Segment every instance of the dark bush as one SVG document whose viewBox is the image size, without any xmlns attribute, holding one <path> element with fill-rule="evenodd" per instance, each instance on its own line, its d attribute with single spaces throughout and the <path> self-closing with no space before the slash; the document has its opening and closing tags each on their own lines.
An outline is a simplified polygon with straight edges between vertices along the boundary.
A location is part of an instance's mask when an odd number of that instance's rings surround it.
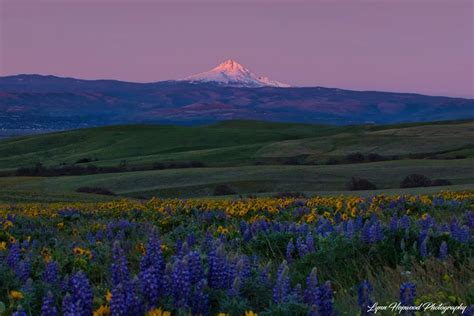
<svg viewBox="0 0 474 316">
<path fill-rule="evenodd" d="M 151 167 L 155 170 L 170 169 L 189 168 L 198 168 L 205 167 L 205 164 L 199 161 L 187 161 L 183 162 L 155 162 Z"/>
<path fill-rule="evenodd" d="M 75 163 L 76 164 L 87 163 L 91 162 L 96 161 L 98 160 L 96 158 L 92 158 L 86 157 L 87 158 L 82 158 L 77 160 Z"/>
<path fill-rule="evenodd" d="M 349 163 L 359 163 L 364 162 L 365 158 L 363 154 L 359 152 L 355 152 L 357 153 L 351 153 L 346 155 L 346 161 Z"/>
<path fill-rule="evenodd" d="M 371 162 L 382 161 L 388 160 L 385 157 L 376 153 L 369 153 L 367 156 L 367 160 Z"/>
<path fill-rule="evenodd" d="M 419 174 L 411 174 L 404 178 L 400 184 L 400 188 L 407 188 L 422 187 L 426 187 L 431 186 L 431 179 L 423 175 Z"/>
<path fill-rule="evenodd" d="M 106 188 L 98 187 L 81 187 L 76 190 L 78 192 L 84 193 L 88 193 L 104 195 L 109 195 L 113 196 L 116 194 Z"/>
<path fill-rule="evenodd" d="M 326 165 L 334 165 L 342 163 L 337 159 L 332 157 L 330 158 L 326 161 Z"/>
<path fill-rule="evenodd" d="M 431 186 L 443 186 L 452 185 L 452 182 L 446 179 L 436 179 L 432 181 Z"/>
<path fill-rule="evenodd" d="M 354 178 L 354 177 L 348 182 L 347 187 L 347 189 L 352 191 L 361 190 L 373 190 L 377 189 L 376 185 L 368 180 L 367 179 L 359 178 Z"/>
<path fill-rule="evenodd" d="M 213 195 L 217 196 L 226 195 L 231 195 L 236 194 L 236 191 L 226 184 L 221 184 L 217 186 L 214 189 Z"/>
</svg>

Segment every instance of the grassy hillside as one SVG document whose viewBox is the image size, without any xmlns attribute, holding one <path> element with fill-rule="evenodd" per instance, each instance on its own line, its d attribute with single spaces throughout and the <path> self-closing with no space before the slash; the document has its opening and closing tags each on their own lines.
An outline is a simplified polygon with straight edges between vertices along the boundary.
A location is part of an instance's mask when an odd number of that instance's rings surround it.
<svg viewBox="0 0 474 316">
<path fill-rule="evenodd" d="M 302 157 L 302 163 L 324 163 L 329 157 L 342 157 L 352 152 L 375 153 L 386 155 L 397 155 L 422 154 L 447 157 L 459 155 L 474 157 L 474 123 L 470 121 L 428 125 L 366 126 L 334 126 L 270 123 L 246 121 L 232 121 L 204 127 L 138 125 L 103 127 L 16 138 L 0 142 L 0 170 L 32 165 L 38 162 L 48 165 L 71 164 L 83 158 L 97 159 L 94 164 L 102 166 L 114 166 L 125 160 L 132 165 L 149 165 L 158 161 L 183 161 L 198 160 L 209 166 L 224 166 L 247 165 L 255 163 L 282 163 L 289 157 Z"/>
<path fill-rule="evenodd" d="M 0 178 L 0 184 L 6 192 L 19 192 L 27 196 L 62 196 L 80 199 L 85 196 L 74 192 L 76 189 L 83 186 L 108 188 L 117 194 L 123 196 L 142 198 L 149 198 L 153 196 L 166 197 L 192 197 L 212 195 L 215 187 L 220 184 L 226 184 L 230 186 L 239 194 L 283 192 L 294 191 L 318 193 L 329 191 L 344 191 L 348 180 L 352 177 L 364 177 L 375 183 L 379 189 L 391 190 L 398 187 L 399 183 L 406 175 L 417 172 L 433 178 L 441 178 L 449 180 L 463 189 L 474 188 L 474 159 L 465 159 L 461 160 L 413 160 L 325 166 L 251 166 L 236 167 L 181 169 L 133 172 L 114 174 L 104 174 L 81 176 L 71 176 L 43 178 L 39 177 L 5 178 Z"/>
<path fill-rule="evenodd" d="M 146 198 L 153 196 L 168 197 L 191 197 L 212 195 L 215 187 L 221 184 L 229 185 L 237 194 L 269 194 L 277 192 L 343 193 L 351 177 L 365 178 L 376 184 L 378 189 L 393 192 L 399 188 L 400 181 L 406 176 L 413 173 L 421 173 L 433 179 L 447 179 L 454 184 L 448 189 L 469 189 L 474 187 L 474 122 L 468 121 L 380 126 L 334 126 L 272 123 L 245 121 L 231 121 L 209 126 L 196 127 L 178 126 L 151 126 L 139 125 L 106 127 L 16 138 L 0 142 L 0 170 L 13 170 L 22 166 L 30 166 L 38 162 L 55 167 L 62 163 L 73 164 L 81 158 L 94 158 L 92 162 L 78 165 L 116 166 L 126 159 L 128 165 L 138 167 L 149 167 L 156 162 L 171 162 L 199 161 L 205 164 L 204 168 L 153 170 L 74 176 L 46 177 L 0 177 L 0 201 L 61 201 L 106 200 L 110 197 L 75 192 L 78 188 L 86 186 L 107 188 L 120 196 Z M 386 161 L 355 163 L 344 160 L 350 153 L 375 154 L 388 159 Z M 426 192 L 437 188 L 425 188 Z"/>
</svg>

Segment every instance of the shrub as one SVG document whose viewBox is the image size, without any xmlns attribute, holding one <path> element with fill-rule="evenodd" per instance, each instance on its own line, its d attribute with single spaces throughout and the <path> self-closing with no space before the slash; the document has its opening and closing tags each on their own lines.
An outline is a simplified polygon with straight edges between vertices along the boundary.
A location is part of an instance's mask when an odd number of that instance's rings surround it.
<svg viewBox="0 0 474 316">
<path fill-rule="evenodd" d="M 97 161 L 97 159 L 96 158 L 92 158 L 87 157 L 79 159 L 74 163 L 76 164 L 87 163 L 95 161 Z"/>
<path fill-rule="evenodd" d="M 436 179 L 432 181 L 431 186 L 444 186 L 450 185 L 454 184 L 450 181 L 446 179 Z"/>
<path fill-rule="evenodd" d="M 364 162 L 365 158 L 363 154 L 359 152 L 355 152 L 357 153 L 351 153 L 346 155 L 346 158 L 347 162 L 352 163 L 359 163 Z"/>
<path fill-rule="evenodd" d="M 400 188 L 407 188 L 422 187 L 426 187 L 431 186 L 431 179 L 423 175 L 419 174 L 411 174 L 404 178 L 400 184 Z"/>
<path fill-rule="evenodd" d="M 98 187 L 81 187 L 76 190 L 76 191 L 82 193 L 88 193 L 104 195 L 108 195 L 115 196 L 115 193 L 106 188 Z"/>
<path fill-rule="evenodd" d="M 205 167 L 205 164 L 199 161 L 191 161 L 177 162 L 174 161 L 170 162 L 157 162 L 153 163 L 152 168 L 152 169 L 156 170 L 169 169 L 190 168 L 198 168 Z"/>
<path fill-rule="evenodd" d="M 382 161 L 388 160 L 385 157 L 376 153 L 369 153 L 367 156 L 367 160 L 371 162 Z"/>
<path fill-rule="evenodd" d="M 326 162 L 326 165 L 335 165 L 341 163 L 339 160 L 333 157 L 329 158 Z"/>
<path fill-rule="evenodd" d="M 354 178 L 353 176 L 347 185 L 347 189 L 352 191 L 361 190 L 373 190 L 377 189 L 376 185 L 370 181 L 366 179 L 360 178 Z"/>
<path fill-rule="evenodd" d="M 214 189 L 213 195 L 217 196 L 226 195 L 231 195 L 236 194 L 236 191 L 226 184 L 221 184 L 217 186 Z"/>
</svg>

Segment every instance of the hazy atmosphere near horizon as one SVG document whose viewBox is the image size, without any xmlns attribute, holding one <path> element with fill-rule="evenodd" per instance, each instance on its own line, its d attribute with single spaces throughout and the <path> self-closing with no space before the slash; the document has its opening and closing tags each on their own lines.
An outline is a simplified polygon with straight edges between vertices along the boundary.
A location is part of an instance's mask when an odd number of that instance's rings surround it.
<svg viewBox="0 0 474 316">
<path fill-rule="evenodd" d="M 189 75 L 204 71 L 231 57 L 258 73 L 295 86 L 320 86 L 350 89 L 406 92 L 463 97 L 474 97 L 473 0 L 448 1 L 434 0 L 287 1 L 249 0 L 240 1 L 130 0 L 113 1 L 109 0 L 0 0 L 0 76 L 33 73 L 92 79 L 114 79 L 127 81 L 148 82 L 183 78 Z"/>
</svg>

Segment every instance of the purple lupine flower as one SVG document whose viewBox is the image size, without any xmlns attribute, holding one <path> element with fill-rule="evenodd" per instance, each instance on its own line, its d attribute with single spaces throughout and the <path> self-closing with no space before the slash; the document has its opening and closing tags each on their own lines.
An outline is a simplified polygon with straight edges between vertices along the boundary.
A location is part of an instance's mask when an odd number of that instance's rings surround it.
<svg viewBox="0 0 474 316">
<path fill-rule="evenodd" d="M 420 255 L 422 258 L 426 258 L 428 255 L 428 249 L 427 245 L 429 237 L 427 235 L 420 244 Z"/>
<path fill-rule="evenodd" d="M 191 285 L 189 272 L 188 259 L 186 256 L 185 258 L 176 260 L 173 266 L 172 276 L 174 305 L 179 308 L 183 307 L 184 308 L 189 307 L 189 302 L 188 302 L 191 292 Z"/>
<path fill-rule="evenodd" d="M 23 309 L 21 305 L 20 304 L 17 308 L 17 309 L 18 310 L 13 313 L 12 312 L 12 316 L 28 316 L 28 315 Z"/>
<path fill-rule="evenodd" d="M 373 244 L 383 239 L 383 229 L 379 221 L 376 220 L 375 222 L 367 221 L 364 225 L 363 229 L 362 230 L 361 237 L 363 241 L 369 244 Z"/>
<path fill-rule="evenodd" d="M 305 241 L 300 237 L 298 237 L 296 243 L 299 257 L 303 257 L 304 256 L 309 252 Z"/>
<path fill-rule="evenodd" d="M 297 302 L 301 302 L 302 298 L 302 291 L 301 284 L 298 283 L 292 290 L 290 296 L 291 297 L 293 301 Z"/>
<path fill-rule="evenodd" d="M 190 274 L 191 282 L 193 285 L 200 281 L 200 280 L 204 278 L 204 269 L 200 255 L 197 251 L 191 251 L 188 255 L 188 262 Z"/>
<path fill-rule="evenodd" d="M 156 270 L 152 268 L 149 268 L 139 272 L 140 287 L 143 297 L 146 309 L 149 310 L 153 308 L 157 302 L 161 291 L 160 284 L 162 284 L 159 273 L 156 273 Z M 118 303 L 119 306 L 122 303 Z"/>
<path fill-rule="evenodd" d="M 361 309 L 361 316 L 369 315 L 373 315 L 375 313 L 373 312 L 369 312 L 367 308 L 373 305 L 373 300 L 371 299 L 371 295 L 373 291 L 372 285 L 371 285 L 369 281 L 365 280 L 359 285 L 358 290 L 358 303 Z"/>
<path fill-rule="evenodd" d="M 59 280 L 59 266 L 57 262 L 53 261 L 49 261 L 46 265 L 46 267 L 43 273 L 43 281 L 51 285 L 57 284 Z"/>
<path fill-rule="evenodd" d="M 349 219 L 345 224 L 344 236 L 350 239 L 352 239 L 354 235 L 355 231 L 355 227 L 354 222 L 352 219 Z"/>
<path fill-rule="evenodd" d="M 112 293 L 112 298 L 110 304 L 110 308 L 112 316 L 113 315 L 121 316 L 125 316 L 128 315 L 128 310 L 126 294 L 122 284 L 118 284 L 112 288 L 111 295 Z"/>
<path fill-rule="evenodd" d="M 73 302 L 72 297 L 69 293 L 65 293 L 67 294 L 63 297 L 62 304 L 62 311 L 63 315 L 68 316 L 72 316 L 76 315 L 75 312 L 75 307 Z"/>
<path fill-rule="evenodd" d="M 310 231 L 306 236 L 306 246 L 309 252 L 314 252 L 315 250 L 314 240 L 313 236 Z"/>
<path fill-rule="evenodd" d="M 53 294 L 49 290 L 48 293 L 44 296 L 41 311 L 41 316 L 56 316 L 58 315 L 58 311 L 55 305 L 55 302 Z"/>
<path fill-rule="evenodd" d="M 398 218 L 395 216 L 394 215 L 391 219 L 390 224 L 390 231 L 392 232 L 396 232 L 398 229 Z"/>
<path fill-rule="evenodd" d="M 118 284 L 122 283 L 124 284 L 129 282 L 130 276 L 128 268 L 127 261 L 121 248 L 119 242 L 115 242 L 113 246 L 113 261 L 111 269 L 112 280 L 112 284 L 118 285 Z"/>
<path fill-rule="evenodd" d="M 217 249 L 212 249 L 208 255 L 209 265 L 208 280 L 210 288 L 220 289 L 224 289 L 228 288 L 228 279 L 227 262 L 225 250 L 223 244 L 220 244 Z"/>
<path fill-rule="evenodd" d="M 319 314 L 316 315 L 326 316 L 330 316 L 334 315 L 333 304 L 333 293 L 330 282 L 326 281 L 319 289 L 319 294 L 317 302 L 317 309 Z"/>
<path fill-rule="evenodd" d="M 284 262 L 279 266 L 276 283 L 273 289 L 273 301 L 278 304 L 286 302 L 288 299 L 289 292 L 290 286 L 289 273 L 289 269 L 286 261 L 282 261 Z"/>
<path fill-rule="evenodd" d="M 193 247 L 196 242 L 196 239 L 194 233 L 192 233 L 188 235 L 186 241 L 189 247 Z"/>
<path fill-rule="evenodd" d="M 145 255 L 140 259 L 140 271 L 138 276 L 140 285 L 141 291 L 145 300 L 145 304 L 147 309 L 153 308 L 157 302 L 159 298 L 163 293 L 164 286 L 163 281 L 165 265 L 161 249 L 160 241 L 154 233 L 147 244 Z"/>
<path fill-rule="evenodd" d="M 448 246 L 446 242 L 447 241 L 443 241 L 440 246 L 439 249 L 439 259 L 443 260 L 447 258 L 448 252 Z"/>
<path fill-rule="evenodd" d="M 192 314 L 195 315 L 206 315 L 208 312 L 208 294 L 205 293 L 206 279 L 202 279 L 198 282 L 197 282 L 194 288 L 193 296 L 191 302 L 191 306 Z"/>
<path fill-rule="evenodd" d="M 236 297 L 239 295 L 240 291 L 241 284 L 241 280 L 237 275 L 233 280 L 231 288 L 228 291 L 228 295 L 232 297 Z"/>
<path fill-rule="evenodd" d="M 469 229 L 467 226 L 463 226 L 461 227 L 458 225 L 453 225 L 451 228 L 451 234 L 453 238 L 454 239 L 459 242 L 462 243 L 466 243 L 468 242 L 470 238 L 470 234 Z"/>
<path fill-rule="evenodd" d="M 286 259 L 288 263 L 294 262 L 293 261 L 293 254 L 295 250 L 295 246 L 294 245 L 293 240 L 290 240 L 287 245 L 286 254 Z"/>
<path fill-rule="evenodd" d="M 465 218 L 466 224 L 470 229 L 474 229 L 474 211 L 469 211 L 465 213 Z"/>
<path fill-rule="evenodd" d="M 400 302 L 402 306 L 414 306 L 415 304 L 416 290 L 416 286 L 414 283 L 410 282 L 405 282 L 401 284 L 400 289 Z M 414 312 L 410 313 L 407 313 L 407 315 L 414 315 Z"/>
<path fill-rule="evenodd" d="M 74 306 L 73 311 L 75 314 L 73 315 L 92 315 L 92 305 L 93 295 L 91 287 L 88 279 L 86 275 L 81 271 L 75 274 L 70 278 L 69 291 L 71 293 L 72 303 Z"/>
<path fill-rule="evenodd" d="M 115 242 L 113 248 L 113 261 L 111 270 L 113 287 L 112 288 L 111 313 L 114 315 L 120 315 L 139 314 L 143 305 L 140 301 L 136 293 L 136 288 L 139 283 L 142 287 L 144 283 L 139 280 L 131 280 L 130 277 L 127 260 L 120 246 L 119 242 Z"/>
<path fill-rule="evenodd" d="M 269 272 L 269 265 L 268 265 L 264 267 L 263 268 L 259 273 L 258 279 L 260 283 L 262 283 L 265 287 L 269 287 L 271 286 L 271 282 Z"/>
<path fill-rule="evenodd" d="M 10 268 L 15 269 L 18 265 L 20 261 L 21 256 L 21 252 L 20 247 L 18 242 L 14 242 L 10 247 L 6 260 L 7 264 Z"/>
<path fill-rule="evenodd" d="M 410 226 L 410 217 L 406 215 L 405 215 L 403 216 L 402 216 L 399 222 L 399 227 L 402 229 L 408 229 Z"/>
<path fill-rule="evenodd" d="M 319 296 L 318 280 L 317 273 L 317 269 L 313 268 L 311 272 L 308 276 L 306 282 L 306 287 L 304 293 L 304 301 L 307 305 L 311 306 L 316 304 Z"/>
<path fill-rule="evenodd" d="M 33 281 L 31 278 L 28 278 L 23 286 L 22 285 L 21 291 L 28 294 L 33 293 L 34 290 Z"/>
<path fill-rule="evenodd" d="M 31 272 L 31 264 L 29 260 L 27 259 L 23 259 L 25 260 L 21 260 L 16 268 L 16 273 L 19 278 L 24 282 L 25 282 L 29 279 Z"/>
<path fill-rule="evenodd" d="M 465 309 L 461 315 L 462 316 L 473 316 L 474 314 L 474 305 L 471 305 L 469 306 Z"/>
</svg>

